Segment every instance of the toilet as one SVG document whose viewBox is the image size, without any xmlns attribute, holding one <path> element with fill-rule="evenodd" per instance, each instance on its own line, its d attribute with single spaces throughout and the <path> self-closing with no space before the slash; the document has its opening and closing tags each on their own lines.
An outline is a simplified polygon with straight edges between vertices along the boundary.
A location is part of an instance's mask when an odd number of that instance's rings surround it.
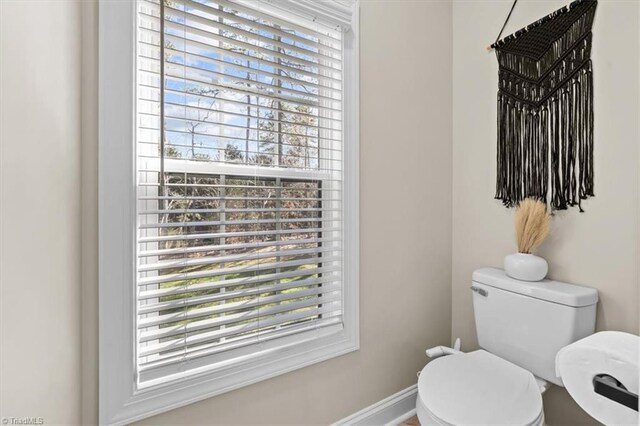
<svg viewBox="0 0 640 426">
<path fill-rule="evenodd" d="M 598 295 L 595 289 L 549 280 L 530 282 L 516 280 L 507 276 L 503 270 L 494 268 L 482 268 L 473 272 L 471 287 L 476 328 L 480 350 L 464 353 L 445 347 L 450 355 L 440 356 L 426 365 L 419 375 L 416 410 L 421 425 L 514 425 L 523 426 L 544 425 L 542 394 L 551 384 L 562 386 L 562 380 L 556 376 L 555 357 L 559 349 L 594 333 Z"/>
</svg>

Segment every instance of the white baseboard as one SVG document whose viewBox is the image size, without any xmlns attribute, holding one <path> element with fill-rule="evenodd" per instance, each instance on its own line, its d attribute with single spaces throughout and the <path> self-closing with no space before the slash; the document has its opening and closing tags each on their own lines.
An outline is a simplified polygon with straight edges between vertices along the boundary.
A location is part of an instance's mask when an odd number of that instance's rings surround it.
<svg viewBox="0 0 640 426">
<path fill-rule="evenodd" d="M 395 426 L 416 414 L 416 409 L 417 385 L 413 385 L 358 412 L 338 421 L 330 426 Z"/>
</svg>

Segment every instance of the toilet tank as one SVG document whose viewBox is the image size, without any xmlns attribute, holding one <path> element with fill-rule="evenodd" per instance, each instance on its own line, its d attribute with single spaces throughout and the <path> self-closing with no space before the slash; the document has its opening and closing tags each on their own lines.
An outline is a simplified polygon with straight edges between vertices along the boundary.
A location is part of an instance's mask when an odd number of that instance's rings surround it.
<svg viewBox="0 0 640 426">
<path fill-rule="evenodd" d="M 594 333 L 598 298 L 597 290 L 590 288 L 545 279 L 538 282 L 525 282 L 508 277 L 503 270 L 494 268 L 483 268 L 475 271 L 472 277 L 473 302 L 477 334 L 480 347 L 531 372 L 536 376 L 562 386 L 562 381 L 555 374 L 555 356 L 562 347 Z"/>
</svg>

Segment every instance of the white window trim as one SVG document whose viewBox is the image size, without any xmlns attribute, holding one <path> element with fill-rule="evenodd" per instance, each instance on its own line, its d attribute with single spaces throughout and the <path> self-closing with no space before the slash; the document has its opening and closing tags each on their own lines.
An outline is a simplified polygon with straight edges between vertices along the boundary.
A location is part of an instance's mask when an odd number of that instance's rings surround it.
<svg viewBox="0 0 640 426">
<path fill-rule="evenodd" d="M 99 424 L 126 424 L 344 354 L 359 349 L 358 285 L 359 281 L 359 147 L 358 33 L 359 7 L 357 0 L 353 4 L 353 19 L 344 41 L 343 150 L 345 169 L 343 173 L 343 232 L 344 328 L 341 333 L 273 351 L 260 358 L 260 363 L 237 365 L 223 371 L 207 372 L 157 387 L 137 389 L 134 375 L 136 361 L 135 310 L 136 178 L 135 173 L 136 95 L 136 1 L 100 0 L 99 11 L 99 318 Z M 306 12 L 312 0 L 304 0 Z M 336 19 L 336 24 L 344 28 L 344 23 Z"/>
</svg>

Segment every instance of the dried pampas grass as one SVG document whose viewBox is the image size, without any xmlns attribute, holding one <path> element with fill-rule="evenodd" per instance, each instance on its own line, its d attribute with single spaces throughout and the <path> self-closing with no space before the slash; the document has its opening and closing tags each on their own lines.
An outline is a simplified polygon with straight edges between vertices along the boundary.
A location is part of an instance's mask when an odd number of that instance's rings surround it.
<svg viewBox="0 0 640 426">
<path fill-rule="evenodd" d="M 528 198 L 519 203 L 515 215 L 515 225 L 518 250 L 521 253 L 530 253 L 540 246 L 548 236 L 550 231 L 550 216 L 547 211 L 546 204 L 536 199 Z"/>
</svg>

